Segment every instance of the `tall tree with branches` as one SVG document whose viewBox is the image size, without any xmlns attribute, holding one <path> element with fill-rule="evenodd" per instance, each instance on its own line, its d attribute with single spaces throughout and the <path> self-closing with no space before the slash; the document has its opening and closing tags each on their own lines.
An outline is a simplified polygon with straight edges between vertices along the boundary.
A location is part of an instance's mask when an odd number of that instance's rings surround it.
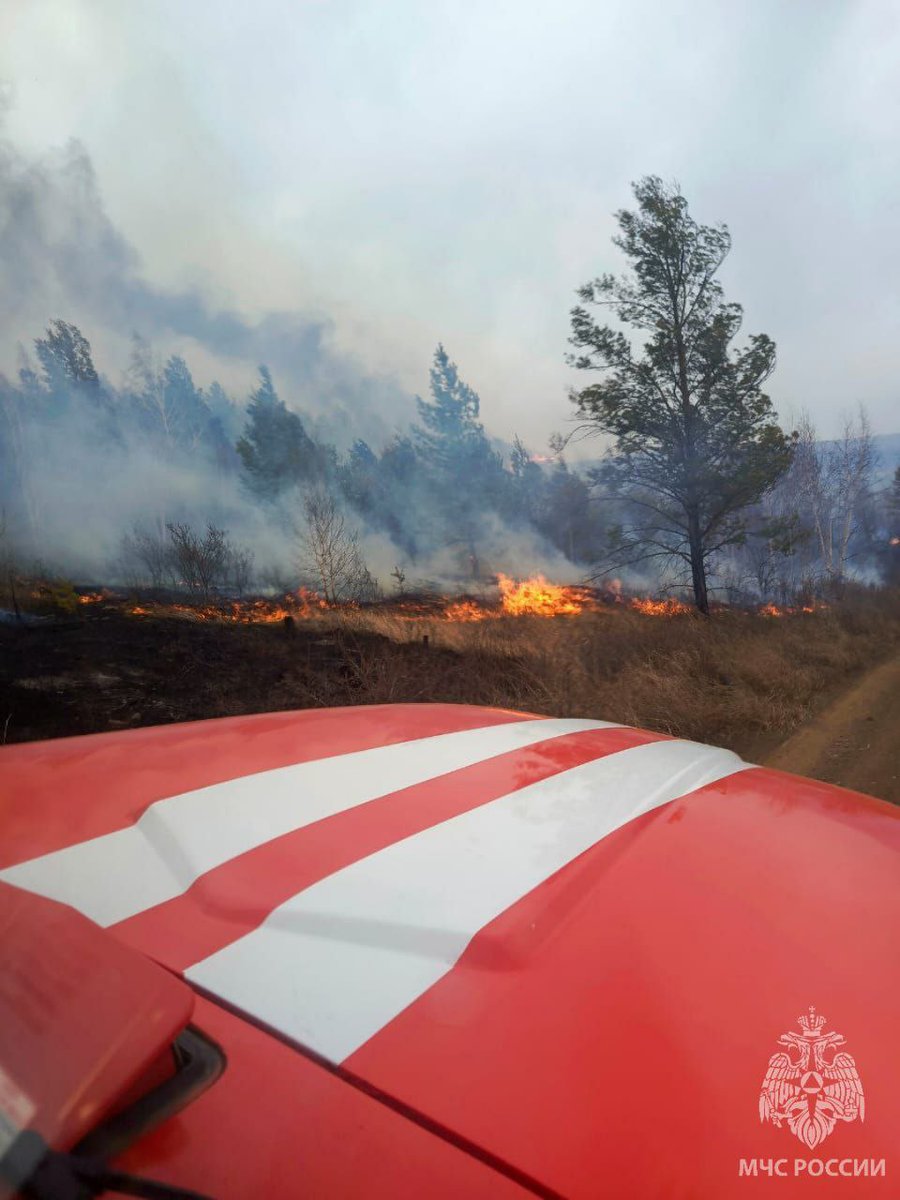
<svg viewBox="0 0 900 1200">
<path fill-rule="evenodd" d="M 688 567 L 697 609 L 709 613 L 707 573 L 716 552 L 747 537 L 743 513 L 766 492 L 790 464 L 792 444 L 779 427 L 770 399 L 761 388 L 775 366 L 775 344 L 764 334 L 754 335 L 741 351 L 730 347 L 742 324 L 741 305 L 726 302 L 716 276 L 732 245 L 726 226 L 701 226 L 689 215 L 687 202 L 677 189 L 650 175 L 632 186 L 638 209 L 615 214 L 621 232 L 612 240 L 631 262 L 628 276 L 602 275 L 577 290 L 582 303 L 573 309 L 570 364 L 581 370 L 601 372 L 602 378 L 571 394 L 585 431 L 610 435 L 616 440 L 596 478 L 609 493 L 624 498 L 630 518 L 612 536 L 607 565 L 612 569 L 648 560 Z M 596 321 L 587 306 L 601 306 L 644 339 L 639 349 L 622 330 Z"/>
<path fill-rule="evenodd" d="M 288 409 L 275 390 L 269 369 L 263 365 L 259 367 L 260 382 L 250 396 L 244 433 L 235 446 L 243 466 L 245 483 L 253 495 L 265 500 L 273 500 L 287 488 L 300 484 L 310 485 L 319 481 L 324 473 L 324 458 L 319 447 L 308 434 L 299 415 Z"/>
<path fill-rule="evenodd" d="M 90 392 L 99 391 L 100 383 L 93 361 L 90 343 L 77 326 L 59 319 L 51 321 L 43 338 L 35 339 L 36 351 L 50 385 L 78 386 Z"/>
<path fill-rule="evenodd" d="M 306 493 L 303 502 L 305 524 L 301 527 L 299 565 L 302 573 L 313 578 L 328 603 L 333 604 L 349 600 L 373 600 L 377 591 L 375 582 L 363 560 L 357 532 L 349 527 L 333 496 L 321 487 Z"/>
<path fill-rule="evenodd" d="M 508 481 L 499 455 L 492 449 L 480 420 L 480 400 L 476 392 L 461 378 L 456 364 L 451 361 L 442 344 L 438 344 L 430 373 L 430 397 L 415 399 L 421 424 L 413 431 L 417 451 L 429 474 L 433 491 L 439 497 L 445 537 L 448 543 L 462 548 L 472 577 L 480 576 L 480 548 L 486 512 L 496 509 Z"/>
</svg>

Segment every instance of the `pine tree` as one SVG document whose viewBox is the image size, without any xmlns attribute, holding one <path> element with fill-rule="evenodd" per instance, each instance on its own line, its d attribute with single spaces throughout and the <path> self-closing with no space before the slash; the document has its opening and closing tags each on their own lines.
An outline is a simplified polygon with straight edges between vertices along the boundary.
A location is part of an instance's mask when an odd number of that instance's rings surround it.
<svg viewBox="0 0 900 1200">
<path fill-rule="evenodd" d="M 443 346 L 439 344 L 435 352 L 430 375 L 430 399 L 415 398 L 422 426 L 415 432 L 417 447 L 422 457 L 441 472 L 451 473 L 457 470 L 460 463 L 484 438 L 483 428 L 479 422 L 480 402 L 476 393 L 460 378 L 456 364 L 451 362 Z"/>
<path fill-rule="evenodd" d="M 496 510 L 502 503 L 506 479 L 500 456 L 492 450 L 479 420 L 480 404 L 478 395 L 460 378 L 456 364 L 451 362 L 443 346 L 438 345 L 430 373 L 430 399 L 416 398 L 421 425 L 414 430 L 416 449 L 427 470 L 439 502 L 447 542 L 464 547 L 468 571 L 474 578 L 480 574 L 479 546 L 486 510 Z"/>
<path fill-rule="evenodd" d="M 250 396 L 244 433 L 235 446 L 242 463 L 248 488 L 261 499 L 274 499 L 287 488 L 320 480 L 324 470 L 323 456 L 316 444 L 308 435 L 299 415 L 289 410 L 277 394 L 268 368 L 264 365 L 259 367 L 260 383 Z"/>
<path fill-rule="evenodd" d="M 50 322 L 45 337 L 35 339 L 36 351 L 48 384 L 52 389 L 77 385 L 91 392 L 99 392 L 100 382 L 93 362 L 90 344 L 76 325 L 57 319 Z"/>
<path fill-rule="evenodd" d="M 510 456 L 509 519 L 520 521 L 524 520 L 533 522 L 544 510 L 545 502 L 546 480 L 541 466 L 534 459 L 519 437 L 516 434 Z"/>
<path fill-rule="evenodd" d="M 379 460 L 366 441 L 358 438 L 354 443 L 344 463 L 340 467 L 338 473 L 341 488 L 346 498 L 359 514 L 370 519 L 375 516 L 379 505 Z"/>
<path fill-rule="evenodd" d="M 653 176 L 633 185 L 638 211 L 616 213 L 621 234 L 612 240 L 631 262 L 633 273 L 623 279 L 606 274 L 578 289 L 582 305 L 572 310 L 571 362 L 577 369 L 603 372 L 603 379 L 573 393 L 578 412 L 590 429 L 616 438 L 603 478 L 611 494 L 625 495 L 642 515 L 623 532 L 611 561 L 615 567 L 647 559 L 682 561 L 690 571 L 696 607 L 708 613 L 707 571 L 717 552 L 747 536 L 741 513 L 758 500 L 789 466 L 792 446 L 778 425 L 772 404 L 761 388 L 775 365 L 775 345 L 764 333 L 751 337 L 747 347 L 735 353 L 729 346 L 741 327 L 742 307 L 726 302 L 716 275 L 731 247 L 728 229 L 698 225 L 689 215 L 685 198 Z M 639 352 L 621 330 L 598 324 L 583 305 L 603 306 L 646 339 Z"/>
<path fill-rule="evenodd" d="M 193 378 L 185 360 L 179 356 L 171 356 L 164 366 L 161 380 L 162 406 L 167 415 L 173 442 L 182 449 L 196 450 L 211 433 L 213 418 L 200 389 L 196 387 Z"/>
<path fill-rule="evenodd" d="M 220 465 L 228 464 L 234 454 L 220 422 L 212 410 L 202 389 L 197 387 L 187 363 L 181 356 L 173 355 L 161 366 L 151 347 L 140 335 L 133 334 L 132 350 L 126 378 L 127 396 L 139 430 L 166 457 L 203 454 Z"/>
<path fill-rule="evenodd" d="M 584 562 L 589 558 L 592 545 L 592 525 L 589 488 L 581 476 L 571 471 L 563 459 L 559 458 L 552 470 L 543 490 L 542 511 L 536 517 L 536 525 L 571 562 Z"/>
<path fill-rule="evenodd" d="M 43 408 L 50 419 L 72 418 L 90 421 L 94 428 L 94 436 L 99 443 L 109 446 L 121 442 L 120 414 L 106 388 L 102 385 L 93 362 L 90 343 L 76 325 L 57 319 L 50 322 L 44 337 L 35 339 L 35 349 L 43 371 Z"/>
</svg>

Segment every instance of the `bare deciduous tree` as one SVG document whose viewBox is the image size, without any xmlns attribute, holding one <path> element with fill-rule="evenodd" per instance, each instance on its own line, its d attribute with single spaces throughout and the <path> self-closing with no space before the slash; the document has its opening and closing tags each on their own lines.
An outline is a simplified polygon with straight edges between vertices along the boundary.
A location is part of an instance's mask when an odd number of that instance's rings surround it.
<svg viewBox="0 0 900 1200">
<path fill-rule="evenodd" d="M 255 557 L 252 551 L 244 546 L 235 545 L 231 547 L 228 555 L 227 572 L 228 579 L 238 596 L 242 597 L 249 587 L 253 579 Z"/>
<path fill-rule="evenodd" d="M 305 525 L 300 534 L 300 571 L 315 579 L 326 601 L 331 603 L 372 598 L 378 587 L 362 560 L 356 531 L 350 529 L 333 496 L 322 489 L 316 489 L 305 496 L 303 503 Z"/>
<path fill-rule="evenodd" d="M 195 596 L 208 600 L 215 585 L 222 581 L 229 559 L 229 548 L 226 532 L 209 523 L 203 536 L 199 536 L 188 523 L 168 523 L 166 527 L 171 541 L 172 561 L 182 585 Z"/>
<path fill-rule="evenodd" d="M 162 534 L 158 532 L 153 532 L 140 525 L 135 525 L 130 532 L 122 537 L 121 548 L 122 559 L 130 576 L 133 572 L 143 582 L 149 579 L 150 587 L 161 588 L 166 581 L 172 582 L 172 558 L 170 548 Z"/>
<path fill-rule="evenodd" d="M 841 437 L 831 442 L 818 442 L 815 428 L 808 414 L 804 414 L 799 422 L 796 460 L 793 468 L 797 487 L 813 529 L 824 573 L 832 583 L 841 583 L 846 573 L 848 561 L 852 556 L 854 540 L 861 530 L 864 503 L 871 489 L 876 456 L 867 414 L 861 405 L 856 418 L 846 418 Z"/>
</svg>

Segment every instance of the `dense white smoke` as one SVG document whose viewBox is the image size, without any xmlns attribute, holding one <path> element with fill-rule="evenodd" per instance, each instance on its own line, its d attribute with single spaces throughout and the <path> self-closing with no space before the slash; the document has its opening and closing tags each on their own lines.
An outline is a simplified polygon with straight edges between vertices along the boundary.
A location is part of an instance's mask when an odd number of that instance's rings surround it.
<svg viewBox="0 0 900 1200">
<path fill-rule="evenodd" d="M 79 327 L 91 342 L 113 426 L 129 401 L 124 370 L 133 333 L 146 339 L 161 360 L 173 352 L 201 365 L 200 384 L 251 378 L 258 363 L 266 362 L 287 405 L 302 412 L 310 434 L 344 452 L 355 438 L 363 438 L 377 450 L 414 419 L 413 400 L 389 379 L 372 377 L 345 354 L 333 350 L 331 324 L 324 317 L 273 311 L 253 323 L 236 312 L 216 309 L 197 291 L 160 289 L 145 281 L 137 254 L 106 215 L 88 154 L 74 142 L 39 159 L 27 157 L 0 139 L 0 361 L 8 382 L 0 382 L 0 505 L 5 515 L 6 539 L 22 562 L 93 582 L 119 582 L 128 574 L 121 555 L 123 538 L 136 527 L 163 531 L 168 521 L 213 522 L 254 552 L 257 571 L 286 580 L 296 577 L 302 495 L 290 491 L 275 505 L 256 504 L 244 489 L 234 456 L 225 467 L 200 454 L 161 455 L 154 446 L 121 431 L 111 434 L 81 401 L 58 403 L 51 419 L 36 421 L 23 400 L 19 371 L 36 371 L 32 343 L 57 316 Z M 413 561 L 403 547 L 348 508 L 348 523 L 359 530 L 364 556 L 372 573 L 388 591 L 391 571 L 400 564 L 410 582 L 460 588 L 468 573 L 459 548 L 441 546 L 437 531 L 440 515 L 425 498 L 415 513 L 420 544 Z M 583 574 L 535 530 L 511 525 L 487 510 L 479 534 L 480 575 L 545 573 L 570 581 Z M 244 419 L 243 398 L 236 398 L 224 433 L 232 446 Z"/>
</svg>

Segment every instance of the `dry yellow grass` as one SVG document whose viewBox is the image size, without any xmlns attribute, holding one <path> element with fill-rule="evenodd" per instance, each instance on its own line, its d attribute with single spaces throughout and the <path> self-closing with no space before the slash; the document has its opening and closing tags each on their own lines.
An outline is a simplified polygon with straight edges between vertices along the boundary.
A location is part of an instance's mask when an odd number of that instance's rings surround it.
<svg viewBox="0 0 900 1200">
<path fill-rule="evenodd" d="M 407 702 L 436 702 L 490 705 L 543 714 L 613 720 L 732 748 L 758 762 L 864 669 L 891 654 L 900 640 L 900 598 L 897 591 L 850 589 L 843 599 L 820 611 L 777 617 L 723 610 L 708 620 L 695 615 L 652 616 L 618 605 L 570 616 L 497 616 L 478 621 L 448 621 L 436 615 L 411 619 L 389 605 L 353 610 L 316 611 L 286 624 L 276 613 L 272 623 L 248 624 L 201 616 L 189 608 L 143 607 L 121 597 L 81 606 L 78 615 L 31 630 L 0 626 L 0 716 L 13 740 L 279 709 Z"/>
<path fill-rule="evenodd" d="M 497 704 L 550 714 L 615 720 L 750 752 L 784 739 L 855 673 L 887 655 L 900 639 L 900 605 L 897 593 L 860 589 L 839 603 L 813 613 L 776 618 L 727 610 L 707 620 L 692 614 L 658 618 L 616 608 L 569 617 L 504 617 L 476 622 L 410 620 L 382 610 L 321 614 L 316 622 L 361 651 L 354 665 L 356 703 L 409 699 L 448 699 Z M 394 644 L 422 647 L 426 634 L 432 653 L 409 657 L 371 647 L 372 633 Z"/>
</svg>

